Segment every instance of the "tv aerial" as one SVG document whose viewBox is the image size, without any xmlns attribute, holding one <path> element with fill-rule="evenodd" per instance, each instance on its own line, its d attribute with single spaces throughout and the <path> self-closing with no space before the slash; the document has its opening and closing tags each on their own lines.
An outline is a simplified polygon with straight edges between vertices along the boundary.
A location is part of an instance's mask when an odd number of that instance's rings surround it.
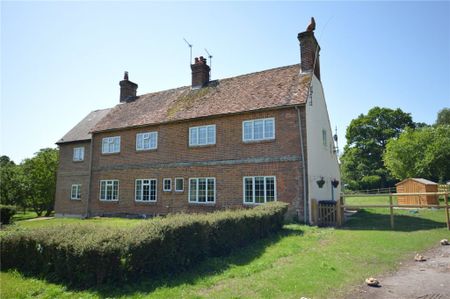
<svg viewBox="0 0 450 299">
<path fill-rule="evenodd" d="M 188 42 L 184 37 L 183 39 L 190 49 L 190 57 L 189 64 L 193 63 L 192 62 L 192 49 L 193 45 Z"/>
<path fill-rule="evenodd" d="M 207 49 L 206 48 L 204 49 L 208 56 L 210 63 L 209 61 L 210 65 L 210 77 L 212 78 L 211 72 L 212 66 L 212 60 L 213 56 L 209 53 Z"/>
</svg>

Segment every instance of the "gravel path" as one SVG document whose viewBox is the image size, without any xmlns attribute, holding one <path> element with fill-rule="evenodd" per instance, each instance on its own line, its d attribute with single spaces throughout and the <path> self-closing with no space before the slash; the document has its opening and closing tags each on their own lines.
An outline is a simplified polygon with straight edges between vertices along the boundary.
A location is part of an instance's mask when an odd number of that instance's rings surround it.
<svg viewBox="0 0 450 299">
<path fill-rule="evenodd" d="M 400 298 L 429 299 L 450 299 L 450 246 L 440 246 L 422 254 L 428 259 L 424 262 L 416 262 L 413 260 L 414 256 L 411 256 L 411 261 L 404 263 L 397 272 L 383 276 L 375 277 L 380 281 L 381 287 L 375 288 L 364 285 L 346 296 L 347 299 L 361 298 L 388 299 Z"/>
</svg>

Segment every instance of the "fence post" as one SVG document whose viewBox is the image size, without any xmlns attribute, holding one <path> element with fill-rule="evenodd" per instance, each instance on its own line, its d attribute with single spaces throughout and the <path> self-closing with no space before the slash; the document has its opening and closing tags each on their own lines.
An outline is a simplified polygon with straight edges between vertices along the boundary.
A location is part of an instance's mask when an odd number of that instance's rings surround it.
<svg viewBox="0 0 450 299">
<path fill-rule="evenodd" d="M 447 227 L 449 231 L 450 229 L 450 223 L 449 208 L 448 197 L 449 193 L 447 192 L 443 195 L 445 196 L 444 200 L 445 204 L 446 215 Z"/>
<path fill-rule="evenodd" d="M 342 218 L 341 207 L 341 203 L 342 197 L 338 197 L 340 198 L 337 201 L 337 220 L 336 218 L 337 225 L 339 228 L 342 224 Z"/>
<path fill-rule="evenodd" d="M 392 195 L 390 192 L 389 196 L 390 208 L 390 221 L 391 229 L 394 229 L 394 219 L 393 206 L 393 202 Z"/>
</svg>

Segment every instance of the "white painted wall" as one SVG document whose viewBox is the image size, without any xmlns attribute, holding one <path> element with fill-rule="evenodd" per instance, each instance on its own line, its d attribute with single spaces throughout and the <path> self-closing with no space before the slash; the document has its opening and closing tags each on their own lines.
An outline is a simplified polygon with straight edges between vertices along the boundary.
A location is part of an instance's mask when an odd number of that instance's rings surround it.
<svg viewBox="0 0 450 299">
<path fill-rule="evenodd" d="M 307 150 L 307 155 L 309 202 L 311 204 L 311 199 L 324 200 L 338 199 L 340 194 L 341 186 L 341 179 L 337 155 L 333 151 L 334 144 L 332 131 L 326 104 L 322 83 L 313 75 L 312 86 L 312 95 L 308 100 L 306 107 Z M 320 177 L 324 177 L 325 183 L 322 188 L 319 188 L 316 182 Z M 334 178 L 340 181 L 337 188 L 333 188 L 331 182 Z M 323 141 L 322 130 L 326 130 L 326 146 Z M 309 218 L 311 220 L 311 209 Z"/>
</svg>

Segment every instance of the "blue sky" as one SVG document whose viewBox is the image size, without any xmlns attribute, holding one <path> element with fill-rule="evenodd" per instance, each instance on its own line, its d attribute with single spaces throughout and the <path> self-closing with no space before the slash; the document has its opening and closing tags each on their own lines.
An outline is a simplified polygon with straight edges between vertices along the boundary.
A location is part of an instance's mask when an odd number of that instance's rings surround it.
<svg viewBox="0 0 450 299">
<path fill-rule="evenodd" d="M 16 162 L 31 156 L 41 148 L 50 147 L 90 111 L 115 106 L 119 101 L 119 83 L 125 70 L 129 71 L 131 80 L 139 84 L 138 94 L 190 85 L 189 50 L 182 37 L 194 45 L 193 56 L 206 55 L 204 47 L 214 56 L 212 63 L 212 78 L 217 79 L 298 63 L 300 59 L 297 34 L 305 29 L 313 15 L 317 23 L 316 35 L 321 47 L 321 73 L 332 127 L 338 126 L 341 149 L 345 143 L 345 129 L 353 118 L 375 106 L 399 108 L 412 114 L 414 121 L 433 123 L 439 110 L 450 105 L 450 2 L 161 2 L 1 2 L 1 140 L 0 155 L 6 154 Z"/>
</svg>

